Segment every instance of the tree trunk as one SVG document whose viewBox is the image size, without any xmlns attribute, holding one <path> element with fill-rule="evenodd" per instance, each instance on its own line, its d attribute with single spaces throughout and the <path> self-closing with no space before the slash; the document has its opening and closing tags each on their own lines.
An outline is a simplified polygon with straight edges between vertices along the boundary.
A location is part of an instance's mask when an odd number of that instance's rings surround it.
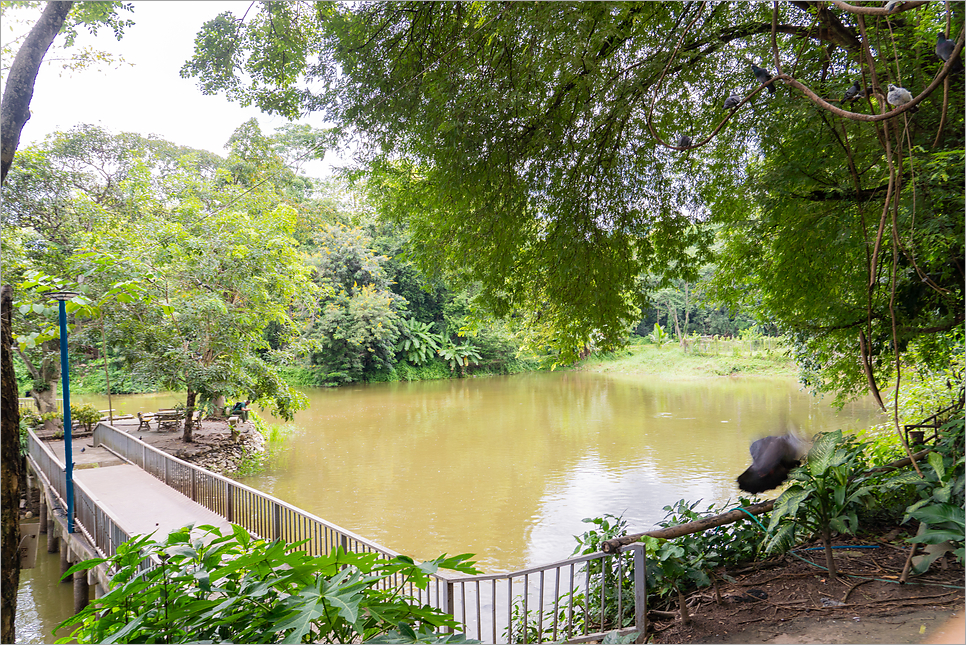
<svg viewBox="0 0 966 645">
<path fill-rule="evenodd" d="M 59 338 L 43 342 L 41 348 L 43 355 L 39 369 L 18 347 L 17 351 L 35 383 L 43 383 L 46 387 L 41 391 L 37 391 L 36 387 L 32 389 L 30 394 L 36 403 L 40 414 L 56 411 L 56 392 L 60 379 Z"/>
<path fill-rule="evenodd" d="M 48 2 L 40 18 L 31 30 L 20 47 L 8 73 L 0 111 L 0 184 L 4 182 L 19 144 L 22 129 L 30 117 L 29 106 L 33 95 L 36 78 L 42 61 L 54 39 L 59 32 L 74 2 L 66 1 Z"/>
<path fill-rule="evenodd" d="M 194 410 L 197 393 L 196 391 L 189 387 L 187 391 L 185 414 L 185 421 L 183 439 L 184 443 L 193 443 L 194 415 Z"/>
<path fill-rule="evenodd" d="M 0 628 L 0 643 L 15 643 L 15 617 L 20 574 L 19 544 L 20 540 L 19 519 L 19 494 L 21 475 L 21 463 L 19 433 L 19 411 L 17 382 L 12 359 L 12 287 L 4 285 L 0 294 L 0 317 L 2 352 L 0 359 L 0 373 L 2 377 L 2 403 L 0 409 L 0 503 L 2 507 L 2 520 L 0 524 L 2 531 L 2 546 L 0 556 L 2 563 L 2 591 L 0 595 L 0 613 L 2 617 Z"/>
<path fill-rule="evenodd" d="M 227 410 L 227 401 L 225 395 L 220 395 L 215 398 L 213 405 L 214 405 L 214 415 L 223 417 L 226 416 Z"/>
<path fill-rule="evenodd" d="M 830 579 L 835 580 L 838 578 L 833 555 L 833 550 L 831 544 L 831 533 L 827 526 L 822 529 L 822 538 L 826 558 L 826 562 Z"/>
</svg>

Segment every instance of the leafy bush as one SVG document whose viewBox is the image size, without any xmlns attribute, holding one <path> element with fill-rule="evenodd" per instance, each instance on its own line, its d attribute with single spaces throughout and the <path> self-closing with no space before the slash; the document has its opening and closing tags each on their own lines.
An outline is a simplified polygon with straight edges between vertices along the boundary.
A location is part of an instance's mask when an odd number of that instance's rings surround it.
<svg viewBox="0 0 966 645">
<path fill-rule="evenodd" d="M 913 482 L 921 499 L 907 508 L 903 522 L 913 518 L 924 524 L 917 535 L 908 541 L 915 543 L 934 544 L 950 543 L 949 548 L 962 564 L 964 560 L 964 543 L 966 539 L 966 520 L 963 515 L 966 502 L 966 475 L 964 471 L 964 412 L 960 410 L 956 417 L 940 430 L 942 438 L 935 451 L 927 456 L 928 467 L 922 467 L 924 479 L 914 478 Z M 924 572 L 939 554 L 940 550 L 933 550 L 931 554 L 916 565 L 915 572 Z"/>
<path fill-rule="evenodd" d="M 339 549 L 325 556 L 311 556 L 284 542 L 256 539 L 236 524 L 227 536 L 216 527 L 205 525 L 172 531 L 164 541 L 153 541 L 150 536 L 139 536 L 119 546 L 114 558 L 86 560 L 73 566 L 64 576 L 108 562 L 115 572 L 110 591 L 58 626 L 59 630 L 80 623 L 70 636 L 59 639 L 57 643 L 139 642 L 146 643 L 229 642 L 244 643 L 311 642 L 398 642 L 402 639 L 421 642 L 466 642 L 462 634 L 438 635 L 441 630 L 461 627 L 453 617 L 427 605 L 421 606 L 405 593 L 409 585 L 425 590 L 431 574 L 443 567 L 469 574 L 477 573 L 466 554 L 417 564 L 405 555 L 383 560 L 375 553 L 347 553 Z M 146 557 L 161 563 L 143 572 L 141 565 Z"/>
<path fill-rule="evenodd" d="M 80 424 L 88 432 L 92 431 L 94 425 L 100 420 L 101 416 L 100 412 L 95 408 L 93 404 L 87 404 L 83 405 L 70 405 L 72 423 Z"/>
<path fill-rule="evenodd" d="M 831 577 L 837 577 L 831 546 L 832 532 L 854 534 L 859 525 L 858 514 L 868 500 L 878 493 L 912 482 L 907 472 L 886 479 L 880 474 L 874 474 L 867 471 L 868 458 L 865 452 L 868 443 L 838 431 L 817 435 L 809 454 L 806 465 L 793 470 L 788 477 L 796 483 L 787 488 L 775 502 L 768 531 L 770 535 L 766 547 L 768 552 L 783 551 L 792 547 L 800 534 L 820 536 L 825 547 L 826 563 Z"/>
<path fill-rule="evenodd" d="M 404 359 L 417 366 L 423 365 L 430 360 L 439 348 L 440 337 L 432 331 L 432 325 L 413 319 L 401 319 L 400 324 L 400 338 L 395 349 L 401 354 Z"/>
</svg>

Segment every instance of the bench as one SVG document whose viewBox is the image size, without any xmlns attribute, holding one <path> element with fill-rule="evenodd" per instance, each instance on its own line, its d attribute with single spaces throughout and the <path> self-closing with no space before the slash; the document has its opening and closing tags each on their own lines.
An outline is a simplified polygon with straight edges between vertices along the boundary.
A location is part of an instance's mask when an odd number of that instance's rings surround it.
<svg viewBox="0 0 966 645">
<path fill-rule="evenodd" d="M 137 412 L 137 416 L 139 423 L 138 430 L 150 430 L 150 421 L 156 416 L 152 413 Z"/>
</svg>

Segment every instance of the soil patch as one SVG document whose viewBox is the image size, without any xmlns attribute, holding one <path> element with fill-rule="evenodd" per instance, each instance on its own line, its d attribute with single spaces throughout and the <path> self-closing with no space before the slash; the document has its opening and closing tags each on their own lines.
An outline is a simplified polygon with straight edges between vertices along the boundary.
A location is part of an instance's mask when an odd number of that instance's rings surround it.
<svg viewBox="0 0 966 645">
<path fill-rule="evenodd" d="M 961 629 L 953 641 L 939 634 L 950 619 L 962 618 L 964 607 L 964 569 L 958 563 L 937 561 L 926 574 L 911 579 L 905 584 L 897 584 L 910 549 L 907 545 L 843 536 L 835 541 L 835 560 L 840 573 L 838 580 L 830 579 L 824 568 L 824 553 L 817 544 L 803 545 L 791 553 L 726 573 L 718 583 L 720 605 L 712 588 L 700 590 L 689 597 L 690 625 L 683 625 L 676 618 L 653 619 L 654 643 L 886 643 L 965 642 Z"/>
<path fill-rule="evenodd" d="M 231 436 L 231 428 L 226 419 L 218 418 L 203 419 L 193 430 L 193 443 L 185 443 L 182 439 L 184 429 L 170 430 L 159 430 L 153 421 L 147 430 L 140 430 L 137 418 L 115 420 L 114 427 L 135 437 L 156 448 L 183 460 L 219 473 L 228 474 L 235 473 L 243 463 L 257 458 L 265 452 L 265 441 L 261 433 L 256 430 L 254 424 L 250 421 L 238 424 L 239 435 L 237 443 Z M 75 438 L 91 435 L 76 432 L 72 433 Z"/>
</svg>

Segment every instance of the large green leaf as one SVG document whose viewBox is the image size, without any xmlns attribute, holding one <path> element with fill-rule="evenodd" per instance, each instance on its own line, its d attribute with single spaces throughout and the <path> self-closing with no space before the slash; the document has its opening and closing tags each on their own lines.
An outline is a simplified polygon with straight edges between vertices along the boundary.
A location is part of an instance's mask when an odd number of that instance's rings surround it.
<svg viewBox="0 0 966 645">
<path fill-rule="evenodd" d="M 947 523 L 952 523 L 961 528 L 966 528 L 966 513 L 963 508 L 947 503 L 941 504 L 933 504 L 916 509 L 908 512 L 908 515 L 931 526 Z"/>
<path fill-rule="evenodd" d="M 821 434 L 815 442 L 809 452 L 808 457 L 808 464 L 809 470 L 813 477 L 818 477 L 825 474 L 831 464 L 836 452 L 836 446 L 841 442 L 842 436 L 841 430 L 837 430 L 833 432 Z"/>
</svg>

